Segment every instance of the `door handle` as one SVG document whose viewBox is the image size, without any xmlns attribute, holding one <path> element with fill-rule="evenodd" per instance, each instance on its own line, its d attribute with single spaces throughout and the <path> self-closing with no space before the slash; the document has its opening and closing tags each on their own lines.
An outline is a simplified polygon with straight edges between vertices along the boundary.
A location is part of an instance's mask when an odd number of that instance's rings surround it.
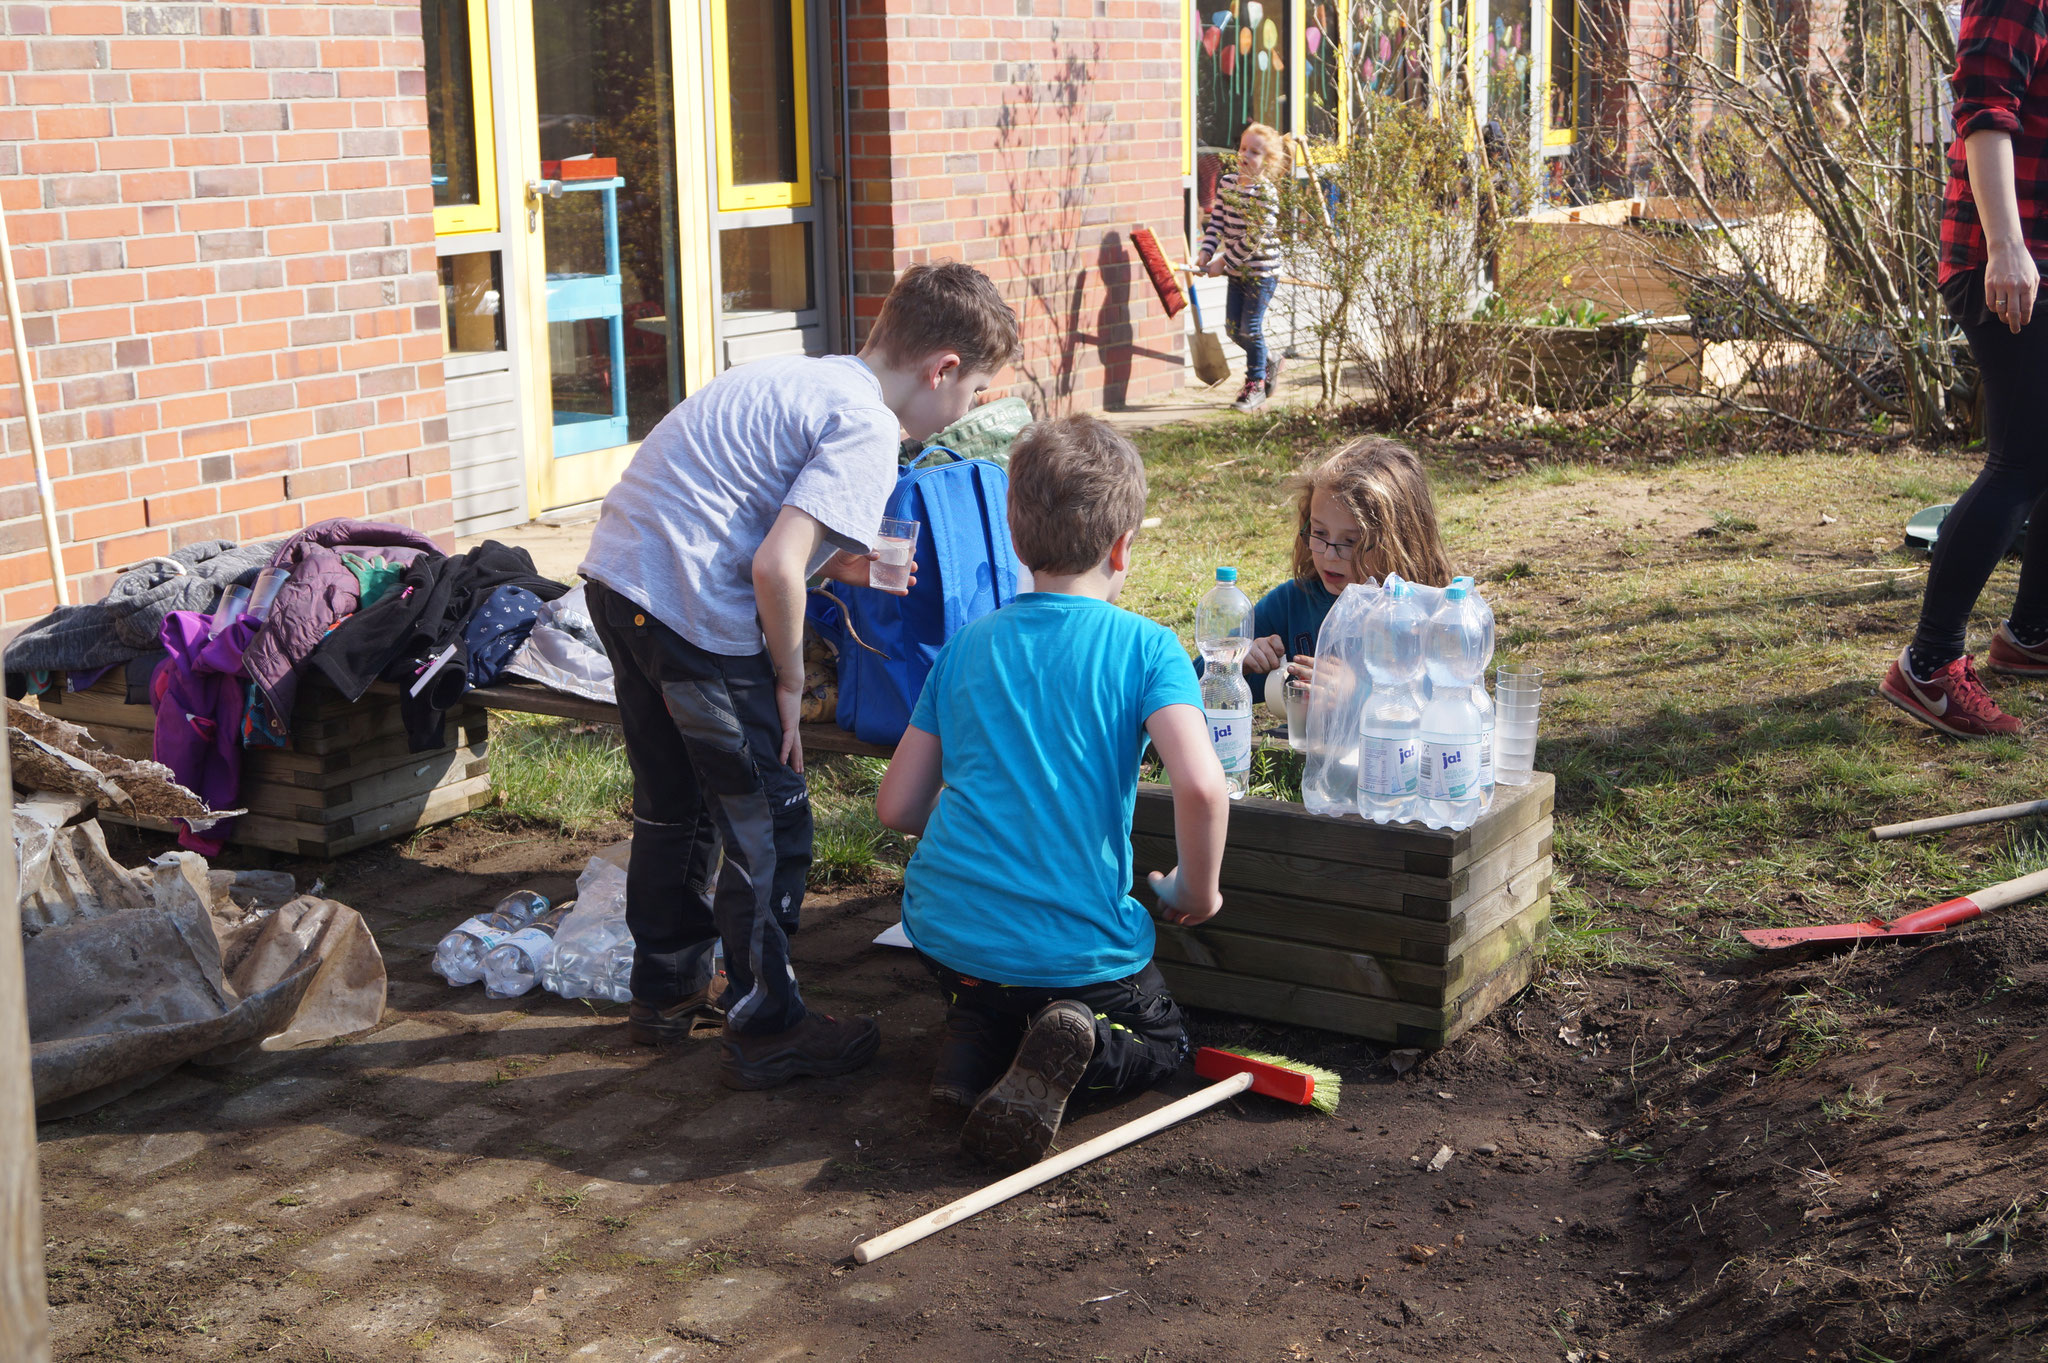
<svg viewBox="0 0 2048 1363">
<path fill-rule="evenodd" d="M 558 198 L 563 193 L 563 183 L 559 180 L 529 179 L 525 187 L 525 202 L 528 219 L 528 229 L 530 233 L 537 230 L 542 198 Z"/>
</svg>

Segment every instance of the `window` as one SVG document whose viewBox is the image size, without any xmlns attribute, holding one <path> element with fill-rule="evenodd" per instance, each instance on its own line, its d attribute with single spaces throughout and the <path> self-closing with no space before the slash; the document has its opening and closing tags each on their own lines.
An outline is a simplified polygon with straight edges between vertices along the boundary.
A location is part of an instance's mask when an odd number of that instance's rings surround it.
<svg viewBox="0 0 2048 1363">
<path fill-rule="evenodd" d="M 1546 146 L 1568 146 L 1576 144 L 1580 110 L 1580 13 L 1578 0 L 1550 0 L 1550 42 L 1546 126 L 1543 140 Z"/>
<path fill-rule="evenodd" d="M 1197 146 L 1202 153 L 1235 152 L 1243 128 L 1259 121 L 1286 132 L 1290 126 L 1286 116 L 1291 27 L 1288 0 L 1272 0 L 1270 8 L 1260 0 L 1209 0 L 1222 6 L 1209 12 L 1194 11 L 1196 38 Z"/>
<path fill-rule="evenodd" d="M 445 234 L 498 230 L 495 158 L 485 0 L 422 0 L 421 17 L 425 53 L 429 135 L 436 233 Z"/>
<path fill-rule="evenodd" d="M 1307 133 L 1311 139 L 1339 141 L 1348 131 L 1343 98 L 1344 44 L 1341 24 L 1346 0 L 1309 0 L 1305 7 L 1303 28 Z"/>
<path fill-rule="evenodd" d="M 505 346 L 502 304 L 503 290 L 500 257 L 498 252 L 479 252 L 440 258 L 439 268 L 446 348 L 450 353 L 504 350 Z"/>
<path fill-rule="evenodd" d="M 719 208 L 724 211 L 803 206 L 811 203 L 809 120 L 804 0 L 713 0 L 713 77 L 717 84 Z"/>
<path fill-rule="evenodd" d="M 729 228 L 720 233 L 722 296 L 722 311 L 728 318 L 763 313 L 794 313 L 815 307 L 815 273 L 813 269 L 812 226 L 808 221 L 751 228 Z"/>
<path fill-rule="evenodd" d="M 1488 92 L 1488 116 L 1509 131 L 1511 140 L 1525 134 L 1535 114 L 1532 104 L 1532 57 L 1534 36 L 1531 26 L 1531 0 L 1492 0 L 1488 30 L 1481 43 L 1479 56 Z"/>
</svg>

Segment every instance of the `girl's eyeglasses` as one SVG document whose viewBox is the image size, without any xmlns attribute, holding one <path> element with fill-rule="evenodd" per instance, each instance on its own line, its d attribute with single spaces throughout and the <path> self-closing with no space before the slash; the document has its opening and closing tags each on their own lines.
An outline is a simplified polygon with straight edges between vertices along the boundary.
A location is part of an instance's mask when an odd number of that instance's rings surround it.
<svg viewBox="0 0 2048 1363">
<path fill-rule="evenodd" d="M 1341 542 L 1329 540 L 1315 530 L 1308 530 L 1304 533 L 1312 548 L 1327 555 L 1340 558 L 1350 559 L 1362 541 Z"/>
</svg>

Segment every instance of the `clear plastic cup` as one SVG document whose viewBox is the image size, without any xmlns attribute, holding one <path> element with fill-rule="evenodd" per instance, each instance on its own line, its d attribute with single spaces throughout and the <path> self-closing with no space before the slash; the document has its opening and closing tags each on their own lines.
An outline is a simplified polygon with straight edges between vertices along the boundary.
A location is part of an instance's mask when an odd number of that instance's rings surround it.
<svg viewBox="0 0 2048 1363">
<path fill-rule="evenodd" d="M 886 517 L 881 523 L 875 547 L 881 554 L 881 559 L 870 563 L 870 587 L 900 595 L 908 593 L 912 563 L 920 522 Z"/>
<path fill-rule="evenodd" d="M 211 618 L 209 626 L 209 637 L 218 633 L 246 613 L 251 594 L 249 588 L 237 585 L 228 588 Z"/>
<path fill-rule="evenodd" d="M 1496 670 L 1496 696 L 1512 692 L 1540 692 L 1543 685 L 1544 672 L 1542 668 L 1525 664 L 1503 664 Z"/>
<path fill-rule="evenodd" d="M 290 578 L 290 570 L 272 567 L 263 570 L 256 581 L 248 603 L 247 614 L 258 621 L 266 621 L 278 595 Z"/>
<path fill-rule="evenodd" d="M 1309 693 L 1308 684 L 1289 675 L 1283 679 L 1282 689 L 1290 749 L 1297 751 L 1306 751 L 1308 746 L 1307 733 L 1307 717 Z"/>
</svg>

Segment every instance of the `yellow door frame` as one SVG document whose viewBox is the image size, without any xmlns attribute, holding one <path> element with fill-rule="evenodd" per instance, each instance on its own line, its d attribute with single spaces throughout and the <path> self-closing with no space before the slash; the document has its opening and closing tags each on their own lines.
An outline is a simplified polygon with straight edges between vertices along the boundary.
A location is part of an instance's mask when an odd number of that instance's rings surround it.
<svg viewBox="0 0 2048 1363">
<path fill-rule="evenodd" d="M 529 507 L 532 514 L 601 499 L 617 481 L 637 449 L 638 442 L 563 458 L 555 458 L 545 267 L 547 198 L 533 217 L 523 187 L 506 216 L 506 288 L 522 311 L 526 352 L 516 360 L 527 447 L 525 465 Z M 678 214 L 678 316 L 671 319 L 670 343 L 681 347 L 683 393 L 692 393 L 716 373 L 711 263 L 715 258 L 707 137 L 705 81 L 706 45 L 695 7 L 670 0 Z M 522 181 L 541 179 L 533 7 L 553 0 L 502 0 L 502 20 L 510 25 L 512 70 L 504 86 L 510 98 L 497 119 L 501 135 L 512 138 Z"/>
<path fill-rule="evenodd" d="M 725 212 L 808 206 L 812 201 L 812 154 L 810 131 L 808 29 L 804 0 L 787 0 L 791 12 L 797 176 L 794 181 L 739 184 L 734 179 L 734 132 L 729 99 L 722 98 L 724 74 L 729 71 L 728 0 L 710 0 L 712 49 L 711 80 L 716 138 L 719 209 Z"/>
<path fill-rule="evenodd" d="M 1580 112 L 1582 40 L 1582 0 L 1544 0 L 1543 9 L 1546 40 L 1542 68 L 1541 104 L 1543 135 L 1542 139 L 1544 147 L 1567 147 L 1576 145 Z M 1551 122 L 1552 73 L 1555 68 L 1555 55 L 1551 48 L 1556 39 L 1556 27 L 1551 10 L 1556 3 L 1571 4 L 1571 76 L 1570 99 L 1571 121 L 1568 127 L 1554 127 Z"/>
<path fill-rule="evenodd" d="M 470 205 L 436 206 L 433 211 L 436 236 L 499 230 L 496 173 L 497 148 L 492 85 L 491 40 L 487 0 L 464 0 L 468 32 L 472 99 L 474 151 L 478 183 L 478 203 Z"/>
</svg>

